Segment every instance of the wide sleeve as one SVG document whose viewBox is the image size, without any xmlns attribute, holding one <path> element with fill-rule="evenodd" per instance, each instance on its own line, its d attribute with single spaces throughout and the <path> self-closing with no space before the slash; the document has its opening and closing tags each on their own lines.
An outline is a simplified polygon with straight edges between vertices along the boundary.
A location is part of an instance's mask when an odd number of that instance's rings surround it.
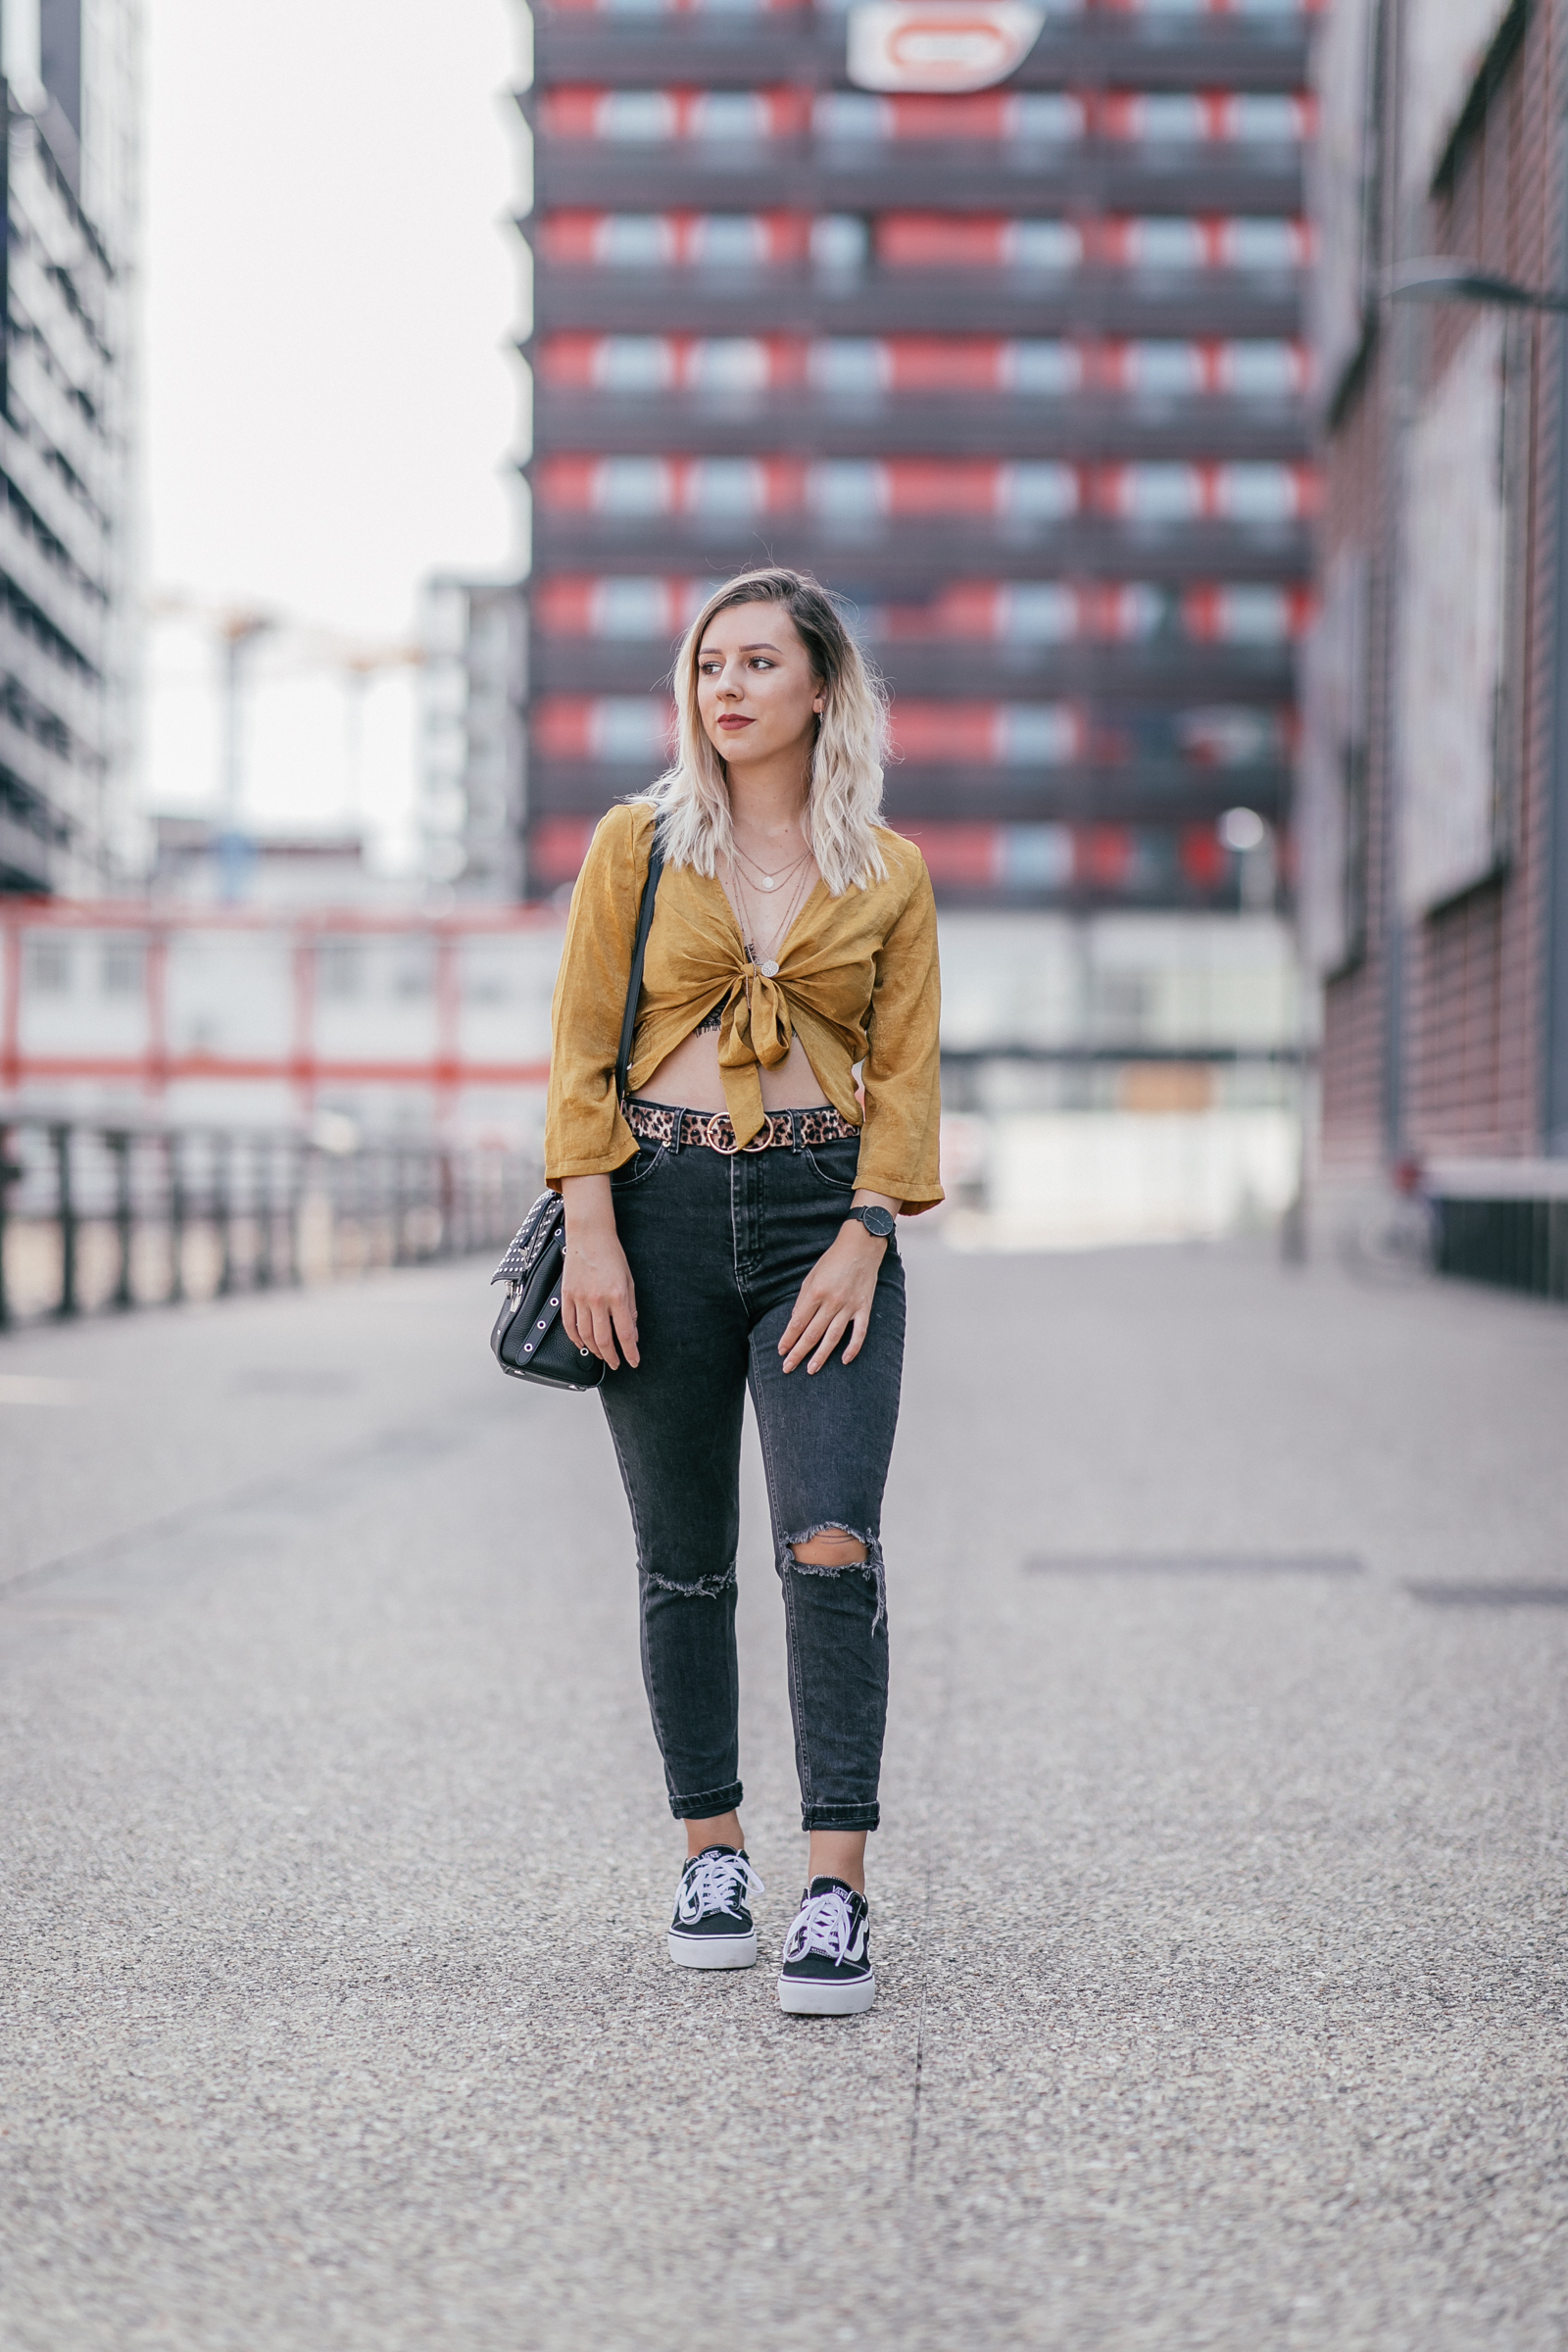
<svg viewBox="0 0 1568 2352">
<path fill-rule="evenodd" d="M 552 1050 L 545 1131 L 546 1181 L 556 1191 L 566 1177 L 612 1172 L 634 1153 L 638 1145 L 616 1102 L 614 1074 L 639 906 L 652 845 L 653 819 L 651 810 L 622 806 L 609 812 L 596 829 L 572 895 L 552 1007 Z"/>
<path fill-rule="evenodd" d="M 921 859 L 917 879 L 877 956 L 877 976 L 867 1024 L 868 1046 L 862 1071 L 865 1107 L 856 1186 L 904 1201 L 906 1213 L 917 1213 L 944 1199 L 939 1174 L 940 1087 L 940 981 L 936 910 L 929 876 Z"/>
</svg>

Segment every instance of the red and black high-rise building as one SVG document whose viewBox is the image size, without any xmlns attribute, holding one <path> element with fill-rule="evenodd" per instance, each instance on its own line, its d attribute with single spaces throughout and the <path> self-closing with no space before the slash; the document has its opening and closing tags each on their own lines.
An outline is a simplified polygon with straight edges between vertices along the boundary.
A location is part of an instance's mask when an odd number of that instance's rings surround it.
<svg viewBox="0 0 1568 2352">
<path fill-rule="evenodd" d="M 851 602 L 853 624 L 895 695 L 889 818 L 921 842 L 940 894 L 967 903 L 1222 906 L 1236 902 L 1235 862 L 1216 827 L 1226 808 L 1283 818 L 1295 731 L 1295 655 L 1308 612 L 1307 365 L 1301 339 L 1303 147 L 1311 132 L 1305 0 L 1049 0 L 1034 42 L 1002 83 L 957 94 L 853 87 L 847 54 L 854 20 L 974 23 L 985 7 L 642 4 L 599 7 L 540 0 L 533 84 L 520 101 L 533 130 L 533 319 L 523 347 L 533 374 L 529 889 L 545 893 L 572 877 L 598 814 L 664 764 L 671 648 L 709 585 L 759 560 L 807 567 Z"/>
</svg>

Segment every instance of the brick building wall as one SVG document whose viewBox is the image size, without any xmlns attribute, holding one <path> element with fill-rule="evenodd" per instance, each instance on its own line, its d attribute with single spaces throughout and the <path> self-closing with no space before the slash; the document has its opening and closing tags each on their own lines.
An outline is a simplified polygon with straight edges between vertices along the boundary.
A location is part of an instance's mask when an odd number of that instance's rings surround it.
<svg viewBox="0 0 1568 2352">
<path fill-rule="evenodd" d="M 1386 769 L 1391 739 L 1384 687 L 1391 671 L 1387 655 L 1390 602 L 1387 566 L 1373 559 L 1369 582 L 1367 660 L 1369 690 L 1365 833 L 1360 849 L 1361 876 L 1355 919 L 1358 943 L 1345 968 L 1327 983 L 1323 1006 L 1322 1119 L 1325 1154 L 1343 1161 L 1377 1161 L 1384 1125 L 1387 1030 L 1384 1001 L 1389 980 L 1388 934 L 1384 914 L 1388 897 L 1387 827 L 1392 802 Z M 1371 534 L 1374 548 L 1387 542 L 1387 353 L 1375 346 L 1368 356 L 1329 447 L 1325 477 L 1322 561 Z"/>
<path fill-rule="evenodd" d="M 1494 872 L 1444 906 L 1407 919 L 1396 912 L 1390 858 L 1394 847 L 1396 680 L 1398 408 L 1410 412 L 1450 364 L 1481 313 L 1468 303 L 1392 311 L 1388 305 L 1327 431 L 1323 562 L 1349 536 L 1371 541 L 1364 931 L 1358 953 L 1325 983 L 1323 1106 L 1325 1159 L 1332 1165 L 1369 1165 L 1400 1143 L 1423 1157 L 1522 1156 L 1543 1150 L 1557 642 L 1557 511 L 1563 323 L 1520 318 L 1511 330 L 1520 376 L 1522 465 L 1508 633 L 1513 683 L 1503 852 Z M 1563 281 L 1562 34 L 1557 9 L 1541 0 L 1512 13 L 1463 114 L 1437 187 L 1398 223 L 1395 189 L 1384 185 L 1377 211 L 1379 256 L 1454 255 L 1532 287 Z M 1384 10 L 1384 90 L 1396 90 L 1395 10 Z M 1385 103 L 1379 146 L 1394 152 L 1394 128 Z"/>
</svg>

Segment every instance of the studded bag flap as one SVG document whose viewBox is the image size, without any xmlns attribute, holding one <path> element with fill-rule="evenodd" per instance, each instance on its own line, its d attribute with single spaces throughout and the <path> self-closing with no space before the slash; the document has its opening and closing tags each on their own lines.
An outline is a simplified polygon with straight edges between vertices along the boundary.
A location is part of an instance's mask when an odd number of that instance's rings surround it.
<svg viewBox="0 0 1568 2352">
<path fill-rule="evenodd" d="M 561 1301 L 564 1255 L 564 1217 L 560 1197 L 548 1190 L 531 1207 L 528 1219 L 492 1279 L 508 1281 L 508 1293 L 492 1331 L 491 1347 L 503 1370 L 518 1377 L 575 1390 L 591 1389 L 603 1381 L 605 1361 L 571 1340 L 561 1324 Z"/>
</svg>

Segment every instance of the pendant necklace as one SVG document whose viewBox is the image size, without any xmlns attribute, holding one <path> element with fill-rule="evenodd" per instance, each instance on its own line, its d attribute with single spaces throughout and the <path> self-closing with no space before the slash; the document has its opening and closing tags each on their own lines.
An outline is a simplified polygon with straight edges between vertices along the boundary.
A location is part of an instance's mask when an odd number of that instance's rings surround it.
<svg viewBox="0 0 1568 2352">
<path fill-rule="evenodd" d="M 731 848 L 733 856 L 756 873 L 760 879 L 756 886 L 771 892 L 779 888 L 810 858 L 811 851 L 808 844 L 789 865 L 771 870 L 767 869 L 739 847 L 732 834 Z"/>
<path fill-rule="evenodd" d="M 803 876 L 794 893 L 768 945 L 774 950 L 783 944 L 807 895 L 808 876 Z M 748 957 L 764 977 L 770 979 L 776 976 L 780 968 L 776 955 L 760 956 L 755 939 L 743 938 L 743 944 Z M 742 895 L 744 904 L 744 883 L 737 872 L 737 882 L 742 884 Z M 804 865 L 808 859 L 804 858 L 798 862 Z"/>
<path fill-rule="evenodd" d="M 790 866 L 775 873 L 759 870 L 753 886 L 771 893 L 781 888 L 808 859 L 810 855 L 809 850 Z M 745 853 L 738 853 L 740 860 L 745 862 Z"/>
</svg>

